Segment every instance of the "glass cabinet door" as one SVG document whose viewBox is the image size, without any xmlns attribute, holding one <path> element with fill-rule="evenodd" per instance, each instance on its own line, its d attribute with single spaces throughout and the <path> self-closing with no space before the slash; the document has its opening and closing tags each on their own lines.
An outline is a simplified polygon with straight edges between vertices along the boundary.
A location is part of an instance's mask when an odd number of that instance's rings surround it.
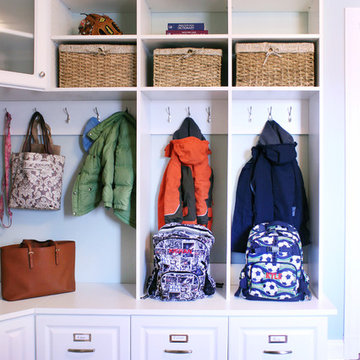
<svg viewBox="0 0 360 360">
<path fill-rule="evenodd" d="M 43 42 L 44 36 L 44 29 L 40 17 L 44 10 L 44 5 L 47 0 L 10 0 L 6 1 L 0 0 L 0 85 L 20 87 L 39 88 L 45 88 L 45 83 L 44 79 L 46 75 L 44 64 L 46 64 L 46 55 L 42 60 L 38 55 L 40 51 L 44 52 L 45 47 Z"/>
<path fill-rule="evenodd" d="M 27 74 L 34 74 L 34 0 L 12 0 L 10 1 L 4 1 L 0 2 L 0 70 L 10 71 Z"/>
</svg>

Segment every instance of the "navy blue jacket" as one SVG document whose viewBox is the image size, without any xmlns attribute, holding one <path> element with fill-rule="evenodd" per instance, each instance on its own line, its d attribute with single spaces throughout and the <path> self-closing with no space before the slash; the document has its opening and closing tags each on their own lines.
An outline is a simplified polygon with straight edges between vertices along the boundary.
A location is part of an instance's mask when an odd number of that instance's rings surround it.
<svg viewBox="0 0 360 360">
<path fill-rule="evenodd" d="M 310 244 L 309 232 L 307 227 L 308 217 L 308 208 L 302 175 L 296 159 L 296 143 L 291 136 L 273 120 L 267 122 L 256 146 L 252 148 L 252 158 L 247 162 L 242 170 L 238 181 L 232 227 L 232 251 L 239 252 L 245 252 L 250 229 L 255 225 L 264 222 L 277 220 L 285 222 L 296 227 L 301 237 L 302 245 Z"/>
</svg>

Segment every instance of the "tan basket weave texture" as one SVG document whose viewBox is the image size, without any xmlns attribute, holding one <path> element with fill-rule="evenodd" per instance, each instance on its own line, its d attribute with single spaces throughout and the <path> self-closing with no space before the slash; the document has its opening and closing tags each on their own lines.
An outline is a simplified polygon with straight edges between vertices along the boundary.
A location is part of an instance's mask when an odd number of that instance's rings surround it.
<svg viewBox="0 0 360 360">
<path fill-rule="evenodd" d="M 93 44 L 69 45 L 63 44 L 59 46 L 59 87 L 132 87 L 136 86 L 136 45 L 115 45 Z"/>
<path fill-rule="evenodd" d="M 153 85 L 156 87 L 215 87 L 221 86 L 221 69 L 222 49 L 190 48 L 174 48 L 172 49 L 154 49 L 153 63 L 154 67 L 153 72 Z"/>
<path fill-rule="evenodd" d="M 236 86 L 287 86 L 291 87 L 304 86 L 315 86 L 314 51 L 314 43 L 238 43 L 235 48 L 236 56 Z"/>
</svg>

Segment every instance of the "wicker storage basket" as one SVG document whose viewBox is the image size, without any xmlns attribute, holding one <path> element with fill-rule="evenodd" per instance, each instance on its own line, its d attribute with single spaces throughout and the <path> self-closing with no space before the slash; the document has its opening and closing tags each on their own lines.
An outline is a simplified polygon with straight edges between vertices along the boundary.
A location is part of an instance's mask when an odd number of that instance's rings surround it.
<svg viewBox="0 0 360 360">
<path fill-rule="evenodd" d="M 115 45 L 93 44 L 69 45 L 64 44 L 59 46 L 59 87 L 131 87 L 136 86 L 136 45 Z"/>
<path fill-rule="evenodd" d="M 314 60 L 314 43 L 237 43 L 235 48 L 236 56 L 236 86 L 315 86 Z"/>
<path fill-rule="evenodd" d="M 172 87 L 178 86 L 182 87 L 197 86 L 201 87 L 210 86 L 221 86 L 221 67 L 222 49 L 191 48 L 170 48 L 166 49 L 155 49 L 153 62 L 154 66 L 153 75 L 153 86 Z"/>
</svg>

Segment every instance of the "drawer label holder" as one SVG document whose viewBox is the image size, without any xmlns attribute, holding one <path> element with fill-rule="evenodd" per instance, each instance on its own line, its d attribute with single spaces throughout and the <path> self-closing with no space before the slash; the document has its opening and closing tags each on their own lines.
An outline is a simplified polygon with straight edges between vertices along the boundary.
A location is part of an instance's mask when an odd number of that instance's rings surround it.
<svg viewBox="0 0 360 360">
<path fill-rule="evenodd" d="M 268 338 L 268 343 L 287 343 L 288 341 L 288 336 L 286 335 L 269 335 Z"/>
<path fill-rule="evenodd" d="M 91 342 L 91 333 L 74 333 L 73 336 L 73 341 L 76 342 Z"/>
<path fill-rule="evenodd" d="M 170 333 L 169 338 L 170 343 L 188 343 L 189 339 L 189 336 L 185 334 L 171 334 Z"/>
</svg>

